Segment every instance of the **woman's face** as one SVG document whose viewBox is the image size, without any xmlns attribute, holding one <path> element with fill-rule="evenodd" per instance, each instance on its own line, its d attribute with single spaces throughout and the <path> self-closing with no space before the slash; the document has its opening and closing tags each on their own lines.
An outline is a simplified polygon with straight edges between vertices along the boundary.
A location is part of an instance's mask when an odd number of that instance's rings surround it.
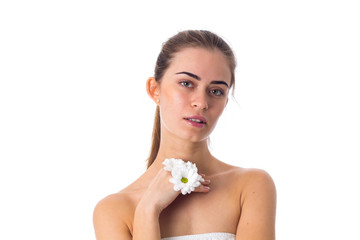
<svg viewBox="0 0 360 240">
<path fill-rule="evenodd" d="M 172 134 L 184 139 L 194 142 L 202 141 L 208 137 L 214 128 L 227 103 L 231 77 L 229 65 L 224 55 L 218 50 L 209 50 L 202 48 L 185 48 L 174 55 L 169 67 L 166 71 L 161 81 L 159 94 L 160 102 L 161 130 L 163 134 Z"/>
</svg>

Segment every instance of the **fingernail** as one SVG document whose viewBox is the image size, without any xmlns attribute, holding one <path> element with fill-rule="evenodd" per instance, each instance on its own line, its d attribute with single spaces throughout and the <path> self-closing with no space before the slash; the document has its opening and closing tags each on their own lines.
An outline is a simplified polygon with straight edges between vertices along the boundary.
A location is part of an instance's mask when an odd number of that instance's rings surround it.
<svg viewBox="0 0 360 240">
<path fill-rule="evenodd" d="M 209 190 L 210 190 L 210 187 L 206 186 L 204 186 L 204 189 Z"/>
</svg>

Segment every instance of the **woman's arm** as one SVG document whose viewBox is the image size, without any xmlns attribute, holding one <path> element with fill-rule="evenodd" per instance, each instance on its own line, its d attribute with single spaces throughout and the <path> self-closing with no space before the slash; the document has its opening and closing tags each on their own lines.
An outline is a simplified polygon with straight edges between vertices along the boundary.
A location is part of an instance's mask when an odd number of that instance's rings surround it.
<svg viewBox="0 0 360 240">
<path fill-rule="evenodd" d="M 144 205 L 139 205 L 136 209 L 134 217 L 134 226 L 133 239 L 139 239 L 160 240 L 161 238 L 160 228 L 159 221 L 159 213 L 152 208 L 153 207 L 148 207 Z"/>
<path fill-rule="evenodd" d="M 161 238 L 159 219 L 160 214 L 169 204 L 175 200 L 179 193 L 173 190 L 173 185 L 169 181 L 171 175 L 167 170 L 161 169 L 152 181 L 137 205 L 134 216 L 133 229 L 133 240 L 160 240 Z"/>
<path fill-rule="evenodd" d="M 259 170 L 249 170 L 246 177 L 245 187 L 241 195 L 241 214 L 237 229 L 236 240 L 275 240 L 275 226 L 276 204 L 276 191 L 274 183 L 272 179 L 265 171 Z"/>
<path fill-rule="evenodd" d="M 98 203 L 94 211 L 94 227 L 97 240 L 134 240 L 138 239 L 159 240 L 161 239 L 159 220 L 159 215 L 152 206 L 149 205 L 139 204 L 134 213 L 130 213 L 128 210 L 129 206 L 128 202 L 122 196 L 118 196 L 113 200 L 111 196 Z M 131 219 L 130 214 L 134 214 L 133 229 L 133 235 L 130 231 L 125 219 Z"/>
<path fill-rule="evenodd" d="M 173 184 L 169 182 L 171 175 L 168 171 L 161 168 L 157 174 L 151 182 L 139 201 L 136 206 L 135 212 L 129 208 L 129 200 L 123 195 L 112 197 L 110 196 L 99 202 L 94 211 L 94 225 L 96 237 L 97 240 L 160 240 L 161 238 L 159 219 L 160 213 L 169 205 L 173 202 L 180 193 L 173 190 Z M 209 192 L 209 190 L 202 185 L 195 189 L 195 192 Z M 132 234 L 130 231 L 128 225 L 133 225 Z M 131 219 L 133 219 L 133 223 L 128 223 Z M 208 183 L 203 184 L 208 185 Z"/>
<path fill-rule="evenodd" d="M 136 209 L 131 208 L 134 204 L 126 194 L 117 194 L 111 195 L 99 202 L 95 208 L 94 213 L 94 225 L 96 237 L 97 240 L 153 240 L 161 240 L 159 221 L 160 212 L 169 205 L 180 193 L 173 190 L 173 185 L 169 183 L 169 179 L 171 176 L 169 172 L 161 169 L 151 182 L 139 201 L 136 205 Z M 132 225 L 132 233 L 130 232 L 129 225 Z"/>
</svg>

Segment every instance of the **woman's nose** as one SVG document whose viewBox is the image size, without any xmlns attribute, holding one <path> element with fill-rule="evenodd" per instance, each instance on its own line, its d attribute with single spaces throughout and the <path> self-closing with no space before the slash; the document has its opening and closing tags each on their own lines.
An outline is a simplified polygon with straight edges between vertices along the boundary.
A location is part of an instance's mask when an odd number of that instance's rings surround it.
<svg viewBox="0 0 360 240">
<path fill-rule="evenodd" d="M 192 102 L 192 106 L 196 108 L 200 108 L 202 110 L 207 110 L 208 108 L 208 103 L 206 97 L 206 95 L 204 94 L 199 94 L 195 96 Z"/>
</svg>

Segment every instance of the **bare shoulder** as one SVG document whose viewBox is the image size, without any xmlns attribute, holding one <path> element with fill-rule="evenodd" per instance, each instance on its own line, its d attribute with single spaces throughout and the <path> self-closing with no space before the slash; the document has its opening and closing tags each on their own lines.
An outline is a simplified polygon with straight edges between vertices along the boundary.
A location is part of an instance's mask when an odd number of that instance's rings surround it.
<svg viewBox="0 0 360 240">
<path fill-rule="evenodd" d="M 127 211 L 131 208 L 128 207 L 131 206 L 133 201 L 129 194 L 123 192 L 119 192 L 119 193 L 112 194 L 99 201 L 96 206 L 94 210 L 94 217 L 111 216 L 113 215 L 118 217 L 125 216 L 126 216 Z"/>
<path fill-rule="evenodd" d="M 130 193 L 122 192 L 112 194 L 99 201 L 94 210 L 93 217 L 93 221 L 95 230 L 96 238 L 99 239 L 131 239 L 130 227 L 131 227 L 133 211 L 134 202 L 133 198 Z"/>
<path fill-rule="evenodd" d="M 227 165 L 227 171 L 223 172 L 226 173 L 226 184 L 235 184 L 234 186 L 237 190 L 237 195 L 240 196 L 240 200 L 243 204 L 243 202 L 250 197 L 256 196 L 260 197 L 261 194 L 261 199 L 271 199 L 275 200 L 276 196 L 276 188 L 273 179 L 267 171 L 261 169 L 251 168 L 245 168 L 229 165 Z"/>
<path fill-rule="evenodd" d="M 230 178 L 235 178 L 237 183 L 243 185 L 261 185 L 265 183 L 265 184 L 274 185 L 274 182 L 272 178 L 269 173 L 264 170 L 255 168 L 244 168 L 231 165 L 227 164 L 224 164 L 223 172 L 227 174 Z"/>
<path fill-rule="evenodd" d="M 274 184 L 274 182 L 272 178 L 268 172 L 262 169 L 250 168 L 239 168 L 238 173 L 241 177 L 244 182 L 251 185 L 264 184 L 264 183 L 272 185 Z"/>
<path fill-rule="evenodd" d="M 239 168 L 236 170 L 237 180 L 238 178 L 238 183 L 241 187 L 242 191 L 242 195 L 245 196 L 248 194 L 253 194 L 257 193 L 260 194 L 260 193 L 268 195 L 270 197 L 274 197 L 276 194 L 276 188 L 273 180 L 269 173 L 264 170 L 260 169 L 250 168 Z"/>
<path fill-rule="evenodd" d="M 271 240 L 275 239 L 275 226 L 276 204 L 276 190 L 274 182 L 271 176 L 266 171 L 259 169 L 238 169 L 238 184 L 240 188 L 239 194 L 240 198 L 241 214 L 237 229 L 237 232 L 242 234 L 240 239 L 262 239 Z"/>
</svg>

